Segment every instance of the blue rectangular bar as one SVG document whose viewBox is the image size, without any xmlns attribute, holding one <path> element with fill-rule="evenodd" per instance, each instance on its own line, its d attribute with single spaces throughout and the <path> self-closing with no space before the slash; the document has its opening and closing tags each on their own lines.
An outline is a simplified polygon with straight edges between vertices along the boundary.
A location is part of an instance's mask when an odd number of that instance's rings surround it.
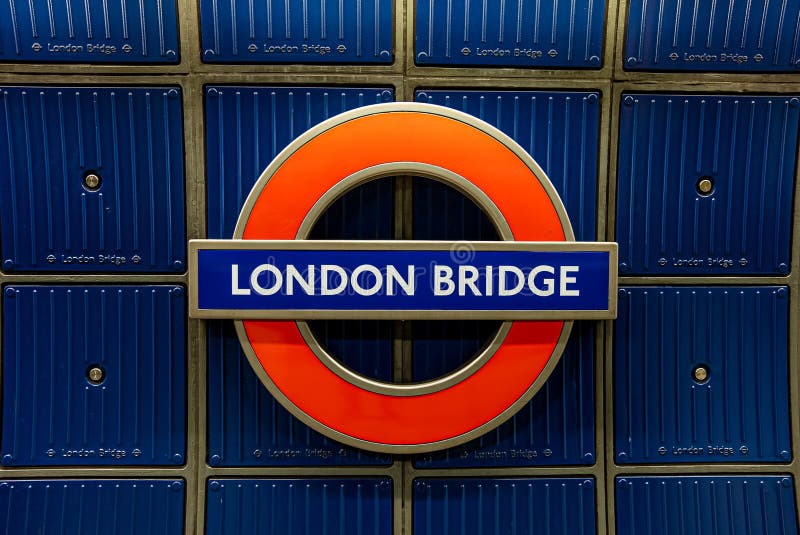
<svg viewBox="0 0 800 535">
<path fill-rule="evenodd" d="M 251 249 L 199 249 L 196 255 L 198 310 L 244 310 L 273 312 L 325 310 L 352 311 L 488 311 L 609 311 L 609 251 L 551 250 L 500 251 L 470 250 L 462 256 L 452 250 L 332 250 L 323 248 L 298 250 L 255 247 Z"/>
</svg>

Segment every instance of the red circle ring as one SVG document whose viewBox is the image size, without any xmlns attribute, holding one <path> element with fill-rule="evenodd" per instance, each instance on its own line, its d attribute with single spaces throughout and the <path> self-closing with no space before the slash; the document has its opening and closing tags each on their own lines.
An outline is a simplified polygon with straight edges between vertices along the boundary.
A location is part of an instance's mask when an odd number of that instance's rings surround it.
<svg viewBox="0 0 800 535">
<path fill-rule="evenodd" d="M 495 128 L 467 114 L 434 105 L 415 103 L 392 103 L 359 108 L 324 121 L 297 138 L 278 155 L 256 182 L 242 209 L 233 238 L 265 240 L 294 239 L 314 204 L 337 184 L 364 169 L 389 163 L 426 165 L 442 168 L 462 177 L 482 191 L 501 211 L 516 241 L 574 241 L 574 236 L 562 202 L 541 168 L 516 142 Z M 347 381 L 327 367 L 307 344 L 295 321 L 247 321 L 235 322 L 241 345 L 260 379 L 281 404 L 307 425 L 338 441 L 364 449 L 389 453 L 422 453 L 454 446 L 483 434 L 507 420 L 536 393 L 557 364 L 571 329 L 571 321 L 513 322 L 503 342 L 483 366 L 459 382 L 433 392 L 413 396 L 371 391 Z"/>
</svg>

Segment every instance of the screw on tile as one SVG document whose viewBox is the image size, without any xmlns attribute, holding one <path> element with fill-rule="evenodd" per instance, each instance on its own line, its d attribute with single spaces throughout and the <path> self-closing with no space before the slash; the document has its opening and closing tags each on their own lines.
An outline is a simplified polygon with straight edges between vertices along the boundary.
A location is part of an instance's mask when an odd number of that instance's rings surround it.
<svg viewBox="0 0 800 535">
<path fill-rule="evenodd" d="M 632 66 L 636 65 L 637 61 L 637 58 L 633 57 L 628 57 L 630 58 L 627 58 L 626 62 L 628 66 Z"/>
<path fill-rule="evenodd" d="M 629 96 L 625 96 L 623 100 L 623 104 L 626 106 L 631 106 L 634 104 L 635 100 L 633 96 L 627 95 Z"/>
<path fill-rule="evenodd" d="M 181 482 L 179 481 L 174 481 L 170 483 L 169 488 L 173 491 L 177 491 L 181 490 L 183 486 Z"/>
<path fill-rule="evenodd" d="M 209 88 L 207 91 L 207 96 L 212 97 L 218 97 L 219 95 L 219 91 L 215 88 Z"/>
<path fill-rule="evenodd" d="M 782 287 L 777 290 L 777 297 L 780 298 L 784 298 L 788 296 L 788 289 L 784 287 Z"/>
<path fill-rule="evenodd" d="M 173 89 L 168 90 L 167 95 L 170 98 L 177 98 L 179 94 L 179 92 L 178 90 L 173 88 Z"/>
<path fill-rule="evenodd" d="M 104 381 L 105 376 L 105 372 L 101 367 L 97 366 L 91 366 L 87 372 L 87 376 L 89 381 L 94 384 L 99 384 Z"/>
<path fill-rule="evenodd" d="M 215 492 L 219 491 L 221 488 L 221 484 L 217 481 L 213 481 L 209 483 L 209 487 L 208 487 L 210 491 Z"/>
<path fill-rule="evenodd" d="M 697 192 L 702 196 L 706 196 L 710 195 L 713 191 L 713 179 L 707 176 L 699 177 L 696 187 Z"/>
<path fill-rule="evenodd" d="M 183 295 L 183 288 L 181 287 L 174 287 L 171 291 L 172 296 L 176 298 L 182 297 Z"/>
<path fill-rule="evenodd" d="M 709 376 L 709 371 L 707 367 L 703 365 L 699 365 L 692 370 L 692 375 L 695 381 L 699 383 L 705 382 Z"/>
<path fill-rule="evenodd" d="M 592 65 L 596 65 L 594 66 L 600 65 L 600 60 L 599 56 L 595 55 L 589 58 L 589 63 Z"/>
<path fill-rule="evenodd" d="M 13 260 L 9 259 L 5 259 L 7 260 L 4 260 L 3 265 L 4 269 L 8 269 L 12 268 L 14 264 Z"/>
<path fill-rule="evenodd" d="M 174 464 L 181 464 L 183 461 L 183 455 L 177 453 L 173 455 L 172 459 Z"/>
<path fill-rule="evenodd" d="M 598 97 L 597 93 L 589 93 L 591 94 L 587 95 L 586 100 L 587 102 L 594 103 L 598 101 Z"/>
<path fill-rule="evenodd" d="M 789 100 L 789 105 L 796 108 L 796 107 L 800 106 L 800 98 L 794 97 Z"/>
<path fill-rule="evenodd" d="M 780 483 L 783 487 L 787 488 L 791 487 L 792 483 L 790 478 L 782 478 L 780 482 Z"/>
<path fill-rule="evenodd" d="M 213 466 L 217 466 L 218 465 L 222 462 L 222 458 L 218 455 L 211 455 L 209 459 L 209 464 Z"/>
<path fill-rule="evenodd" d="M 177 260 L 173 262 L 173 269 L 178 270 L 180 270 L 183 266 L 183 262 L 179 260 Z"/>
<path fill-rule="evenodd" d="M 83 177 L 83 183 L 86 188 L 91 191 L 95 191 L 100 187 L 102 180 L 100 176 L 97 173 L 90 171 Z"/>
</svg>

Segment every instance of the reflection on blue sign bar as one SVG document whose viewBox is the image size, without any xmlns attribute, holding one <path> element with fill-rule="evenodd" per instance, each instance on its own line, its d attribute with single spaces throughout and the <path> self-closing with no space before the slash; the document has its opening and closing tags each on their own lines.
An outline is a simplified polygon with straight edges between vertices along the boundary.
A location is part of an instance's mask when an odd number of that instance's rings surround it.
<svg viewBox="0 0 800 535">
<path fill-rule="evenodd" d="M 192 288 L 190 314 L 199 318 L 275 319 L 348 318 L 390 319 L 407 317 L 418 319 L 472 318 L 477 319 L 600 319 L 616 317 L 616 243 L 539 242 L 309 241 L 197 240 L 190 242 Z"/>
</svg>

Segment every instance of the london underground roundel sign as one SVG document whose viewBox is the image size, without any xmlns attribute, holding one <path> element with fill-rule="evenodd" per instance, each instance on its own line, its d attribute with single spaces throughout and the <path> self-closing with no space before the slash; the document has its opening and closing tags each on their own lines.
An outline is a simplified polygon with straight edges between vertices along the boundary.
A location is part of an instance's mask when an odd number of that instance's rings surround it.
<svg viewBox="0 0 800 535">
<path fill-rule="evenodd" d="M 363 449 L 394 453 L 426 452 L 461 444 L 499 425 L 525 404 L 542 385 L 558 361 L 569 335 L 572 319 L 602 319 L 616 317 L 616 243 L 576 243 L 565 210 L 551 183 L 533 159 L 507 135 L 470 115 L 428 104 L 397 103 L 369 106 L 338 115 L 305 132 L 277 156 L 255 184 L 241 212 L 232 240 L 194 240 L 190 242 L 190 315 L 195 318 L 234 318 L 241 344 L 258 376 L 272 394 L 300 420 L 331 438 Z M 305 239 L 321 214 L 344 193 L 370 180 L 399 175 L 421 176 L 446 183 L 474 201 L 490 217 L 504 241 L 460 243 L 425 241 L 314 241 Z M 465 366 L 432 381 L 402 384 L 383 382 L 355 373 L 328 354 L 315 340 L 304 319 L 452 319 L 505 319 L 490 345 Z"/>
</svg>

